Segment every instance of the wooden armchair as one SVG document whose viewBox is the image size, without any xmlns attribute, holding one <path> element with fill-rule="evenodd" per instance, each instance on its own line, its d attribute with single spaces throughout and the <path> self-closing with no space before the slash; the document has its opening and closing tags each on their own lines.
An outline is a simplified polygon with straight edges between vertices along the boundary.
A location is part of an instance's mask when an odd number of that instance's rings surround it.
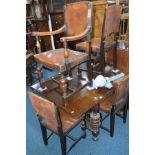
<svg viewBox="0 0 155 155">
<path fill-rule="evenodd" d="M 121 7 L 116 5 L 110 5 L 112 6 L 108 6 L 105 10 L 105 12 L 103 20 L 102 33 L 100 38 L 93 38 L 91 41 L 92 58 L 94 71 L 95 73 L 97 67 L 100 75 L 100 73 L 104 74 L 105 73 L 105 69 L 106 59 L 105 53 L 109 51 L 113 50 L 114 64 L 114 68 L 116 68 L 117 60 L 116 50 L 117 44 L 117 35 L 119 31 L 120 18 L 121 14 Z M 77 43 L 76 48 L 81 50 L 85 50 L 87 49 L 87 45 L 86 42 L 82 42 L 78 44 Z M 115 36 L 112 36 L 113 35 Z"/>
<path fill-rule="evenodd" d="M 64 6 L 64 26 L 63 26 L 57 30 L 50 32 L 33 32 L 32 35 L 37 37 L 36 38 L 37 42 L 36 43 L 37 49 L 38 47 L 39 54 L 34 55 L 35 60 L 39 63 L 37 69 L 38 73 L 38 77 L 40 84 L 40 86 L 42 90 L 46 89 L 42 84 L 43 74 L 41 69 L 42 65 L 48 68 L 49 69 L 54 69 L 54 68 L 59 70 L 59 74 L 58 77 L 60 78 L 53 78 L 53 82 L 59 84 L 60 93 L 61 93 L 63 98 L 67 101 L 67 97 L 68 98 L 72 95 L 91 83 L 92 82 L 90 66 L 91 66 L 89 50 L 89 47 L 87 53 L 83 53 L 81 52 L 68 49 L 67 43 L 73 41 L 78 40 L 83 38 L 84 39 L 88 42 L 90 41 L 91 35 L 91 31 L 92 9 L 92 3 L 87 1 L 83 1 L 81 2 L 71 3 Z M 66 36 L 60 38 L 60 41 L 64 43 L 63 44 L 64 48 L 57 49 L 44 52 L 41 53 L 39 41 L 38 37 L 45 36 L 53 35 L 64 32 Z M 80 86 L 82 87 L 71 88 L 68 84 L 70 80 L 74 80 L 72 74 L 73 69 L 74 69 L 80 64 L 87 62 L 87 67 L 89 71 L 88 75 L 89 79 L 86 84 L 82 85 Z M 77 83 L 79 83 L 79 80 L 76 80 Z M 54 89 L 57 91 L 57 88 Z"/>
<path fill-rule="evenodd" d="M 29 97 L 33 107 L 36 113 L 37 114 L 41 129 L 43 140 L 45 145 L 48 145 L 48 139 L 53 135 L 51 134 L 56 134 L 59 136 L 61 145 L 62 155 L 66 155 L 75 145 L 75 144 L 81 140 L 81 138 L 85 138 L 86 137 L 86 133 L 84 125 L 84 123 L 82 127 L 81 126 L 82 132 L 81 136 L 77 139 L 70 135 L 69 134 L 70 131 L 83 120 L 83 117 L 78 118 L 80 119 L 75 119 L 71 117 L 71 116 L 61 109 L 55 106 L 55 104 L 46 99 L 43 98 L 31 92 L 29 92 Z M 74 142 L 68 150 L 66 148 L 66 137 L 67 137 L 74 141 Z M 51 133 L 48 137 L 47 134 L 47 130 L 48 128 L 51 132 Z"/>
<path fill-rule="evenodd" d="M 104 102 L 100 104 L 100 110 L 108 114 L 101 120 L 104 121 L 110 114 L 110 129 L 109 129 L 105 127 L 101 126 L 101 128 L 109 132 L 110 132 L 110 136 L 113 137 L 114 133 L 114 130 L 115 116 L 117 113 L 118 112 L 123 109 L 123 123 L 127 122 L 126 121 L 127 111 L 127 103 L 129 91 L 129 75 L 126 76 L 117 80 L 113 83 L 113 87 L 115 88 L 115 93 L 104 101 Z"/>
<path fill-rule="evenodd" d="M 90 40 L 91 26 L 91 17 L 92 15 L 91 2 L 83 1 L 85 2 L 80 2 L 72 3 L 65 5 L 64 10 L 64 26 L 60 28 L 57 30 L 50 32 L 33 32 L 32 35 L 36 37 L 37 41 L 36 45 L 38 49 L 39 53 L 34 56 L 36 61 L 40 63 L 44 66 L 50 69 L 57 68 L 58 68 L 61 73 L 68 72 L 72 68 L 79 64 L 88 60 L 88 54 L 84 53 L 82 53 L 68 49 L 67 44 L 68 42 L 78 40 L 84 38 L 88 41 Z M 67 35 L 59 39 L 61 40 L 59 41 L 63 42 L 64 48 L 49 51 L 41 53 L 39 41 L 38 37 L 44 36 L 55 35 L 63 32 Z M 39 68 L 37 72 L 41 72 Z M 42 76 L 39 76 L 41 81 Z M 41 75 L 41 73 L 38 74 Z"/>
</svg>

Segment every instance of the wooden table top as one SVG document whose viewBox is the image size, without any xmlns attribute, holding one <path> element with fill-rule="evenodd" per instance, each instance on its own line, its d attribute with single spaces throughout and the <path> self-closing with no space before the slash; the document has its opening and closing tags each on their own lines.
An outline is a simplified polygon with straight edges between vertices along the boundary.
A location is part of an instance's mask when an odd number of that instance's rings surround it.
<svg viewBox="0 0 155 155">
<path fill-rule="evenodd" d="M 44 85 L 46 89 L 44 90 L 40 90 L 40 85 L 38 84 L 36 84 L 32 86 L 33 90 L 36 90 L 42 96 L 53 102 L 58 106 L 64 110 L 74 118 L 78 118 L 84 114 L 98 103 L 102 102 L 109 96 L 114 92 L 114 88 L 109 89 L 105 88 L 101 88 L 97 90 L 88 90 L 86 87 L 76 93 L 68 99 L 66 103 L 65 103 L 59 90 L 58 85 L 57 83 L 53 82 L 52 78 L 48 80 L 43 82 L 43 86 Z M 68 84 L 70 88 L 77 88 L 86 83 L 86 81 L 82 81 L 74 79 L 75 80 L 71 80 Z"/>
</svg>

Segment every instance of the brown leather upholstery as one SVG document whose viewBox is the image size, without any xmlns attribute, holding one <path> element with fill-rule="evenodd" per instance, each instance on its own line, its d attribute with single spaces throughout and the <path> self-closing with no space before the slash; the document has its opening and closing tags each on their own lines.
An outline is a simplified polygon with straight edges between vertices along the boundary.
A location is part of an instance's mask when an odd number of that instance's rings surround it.
<svg viewBox="0 0 155 155">
<path fill-rule="evenodd" d="M 99 53 L 100 51 L 101 38 L 93 38 L 91 41 L 91 49 L 93 54 Z M 81 50 L 82 50 L 86 51 L 88 44 L 87 42 L 81 42 L 77 44 L 76 45 L 76 49 Z M 112 41 L 108 40 L 110 41 L 105 41 L 105 42 L 104 48 L 106 49 L 110 48 L 113 43 L 114 45 L 114 41 Z"/>
<path fill-rule="evenodd" d="M 81 2 L 79 3 L 73 3 L 66 5 L 64 16 L 65 23 L 67 27 L 67 35 L 71 35 L 72 36 L 77 35 L 81 33 L 85 30 L 87 26 L 88 16 L 88 2 Z"/>
<path fill-rule="evenodd" d="M 54 103 L 51 102 L 31 92 L 27 93 L 29 94 L 30 100 L 34 109 L 35 110 L 37 115 L 41 118 L 41 122 L 43 125 L 56 133 L 58 133 L 57 128 L 58 124 L 57 126 L 56 112 Z M 80 121 L 81 121 L 82 117 L 79 119 L 74 119 L 68 114 L 65 111 L 61 110 L 60 109 L 60 114 L 63 130 L 64 133 L 71 129 L 73 127 Z"/>
<path fill-rule="evenodd" d="M 119 27 L 121 12 L 121 6 L 112 5 L 106 8 L 106 12 L 104 24 L 105 24 L 104 26 L 103 37 L 105 37 L 109 35 L 114 32 L 118 32 L 119 31 Z"/>
<path fill-rule="evenodd" d="M 112 5 L 112 6 L 107 7 L 105 13 L 105 14 L 102 31 L 104 33 L 101 36 L 101 38 L 93 38 L 91 42 L 91 45 L 92 53 L 95 54 L 100 52 L 101 44 L 101 39 L 104 40 L 104 51 L 109 50 L 109 48 L 113 47 L 113 45 L 117 42 L 107 40 L 107 39 L 106 36 L 107 37 L 114 32 L 118 32 L 119 31 L 119 27 L 121 12 L 121 6 Z M 88 44 L 86 42 L 82 42 L 77 44 L 76 45 L 76 49 L 82 50 L 86 51 Z M 106 40 L 104 39 L 105 38 L 106 38 Z"/>
<path fill-rule="evenodd" d="M 33 32 L 32 35 L 37 37 L 38 39 L 38 36 L 45 36 L 57 34 L 63 32 L 65 32 L 67 36 L 61 37 L 60 39 L 63 43 L 64 48 L 45 52 L 43 53 L 40 52 L 34 56 L 36 61 L 37 61 L 42 64 L 49 69 L 58 68 L 60 72 L 62 72 L 66 71 L 66 65 L 67 67 L 67 71 L 68 71 L 73 67 L 85 61 L 87 61 L 88 57 L 88 54 L 80 53 L 79 52 L 70 50 L 67 46 L 67 42 L 72 41 L 78 40 L 84 38 L 88 39 L 90 37 L 91 29 L 91 25 L 92 9 L 91 5 L 92 6 L 91 2 L 90 2 L 84 1 L 86 2 L 81 2 L 71 3 L 66 5 L 64 11 L 64 26 L 57 30 L 50 32 Z M 38 51 L 42 51 L 39 45 L 38 47 Z"/>
<path fill-rule="evenodd" d="M 57 68 L 62 72 L 66 70 L 65 64 L 64 53 L 64 48 L 59 49 L 53 50 L 52 50 L 38 54 L 37 54 L 34 56 L 36 60 L 37 61 L 44 65 L 46 67 L 50 69 Z M 68 49 L 70 56 L 69 58 L 71 67 L 72 67 L 86 60 L 87 60 L 87 54 L 85 53 L 83 53 L 75 51 Z"/>
<path fill-rule="evenodd" d="M 93 54 L 94 53 L 99 52 L 101 39 L 99 38 L 93 38 L 91 41 L 91 46 Z M 87 51 L 88 45 L 88 43 L 84 41 L 84 42 L 77 43 L 76 45 L 76 49 L 78 50 L 82 50 Z"/>
<path fill-rule="evenodd" d="M 127 75 L 129 74 L 129 51 L 124 49 L 117 49 L 117 68 Z M 109 52 L 107 59 L 107 63 L 110 65 L 113 65 L 113 59 L 112 52 L 113 51 Z"/>
<path fill-rule="evenodd" d="M 114 94 L 108 98 L 102 103 L 100 105 L 100 109 L 105 112 L 110 112 L 111 108 L 112 105 L 116 105 L 116 106 L 121 104 L 125 105 L 124 104 L 129 91 L 129 75 L 126 75 L 126 76 L 119 79 L 114 82 L 113 85 L 115 89 L 116 90 Z"/>
<path fill-rule="evenodd" d="M 129 74 L 129 51 L 127 50 L 119 50 L 117 53 L 118 55 L 117 68 L 126 74 L 126 75 Z"/>
<path fill-rule="evenodd" d="M 115 95 L 113 95 L 109 97 L 105 100 L 104 101 L 104 102 L 100 104 L 100 110 L 104 111 L 105 112 L 109 112 L 110 113 L 112 103 L 114 102 Z"/>
<path fill-rule="evenodd" d="M 126 76 L 115 81 L 113 84 L 116 89 L 115 98 L 116 102 L 120 101 L 119 100 L 127 95 L 129 91 L 129 75 L 126 75 Z"/>
</svg>

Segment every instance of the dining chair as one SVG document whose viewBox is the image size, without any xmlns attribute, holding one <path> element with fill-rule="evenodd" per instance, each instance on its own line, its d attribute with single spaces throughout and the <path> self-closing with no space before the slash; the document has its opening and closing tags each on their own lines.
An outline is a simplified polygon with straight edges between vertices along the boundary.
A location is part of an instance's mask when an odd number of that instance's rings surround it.
<svg viewBox="0 0 155 155">
<path fill-rule="evenodd" d="M 42 134 L 43 141 L 45 145 L 48 145 L 48 139 L 54 134 L 58 135 L 60 139 L 60 140 L 62 155 L 66 155 L 81 139 L 86 137 L 86 133 L 84 121 L 82 121 L 85 118 L 82 116 L 76 120 L 67 113 L 61 109 L 60 109 L 52 102 L 38 95 L 31 92 L 28 92 L 29 97 L 33 108 L 34 108 L 35 111 L 39 121 Z M 82 122 L 82 127 L 81 125 L 82 132 L 80 137 L 78 138 L 72 137 L 74 136 L 69 135 L 70 131 L 71 131 L 81 122 Z M 71 140 L 75 142 L 67 149 L 66 139 L 67 137 L 71 139 Z M 51 133 L 48 137 L 47 133 L 47 129 L 51 131 Z"/>
<path fill-rule="evenodd" d="M 57 30 L 50 32 L 33 32 L 32 35 L 37 37 L 36 38 L 37 42 L 36 43 L 39 53 L 35 55 L 34 56 L 34 57 L 36 61 L 49 69 L 54 69 L 54 68 L 58 69 L 62 76 L 64 74 L 69 74 L 69 76 L 71 76 L 71 72 L 72 68 L 73 68 L 79 64 L 86 62 L 87 62 L 88 66 L 90 66 L 89 55 L 89 50 L 88 48 L 87 53 L 83 53 L 69 49 L 67 45 L 69 41 L 70 42 L 75 41 L 81 39 L 85 39 L 88 43 L 91 37 L 92 7 L 92 3 L 87 1 L 82 1 L 80 2 L 70 3 L 64 6 L 64 26 L 63 26 Z M 39 37 L 44 36 L 56 35 L 57 34 L 64 32 L 65 36 L 60 38 L 60 40 L 63 44 L 63 48 L 52 50 L 45 52 L 41 52 L 41 49 L 39 41 Z M 38 68 L 38 78 L 41 83 L 41 81 L 43 76 L 40 65 Z"/>
<path fill-rule="evenodd" d="M 101 73 L 105 74 L 106 57 L 106 53 L 109 51 L 113 50 L 114 69 L 115 67 L 116 69 L 117 61 L 117 56 L 116 52 L 117 43 L 119 28 L 121 12 L 121 6 L 113 5 L 109 6 L 105 9 L 104 19 L 103 17 L 102 33 L 100 38 L 92 38 L 91 43 L 92 62 L 93 68 L 94 68 L 94 72 L 98 72 L 99 70 L 99 75 Z M 85 42 L 81 42 L 76 45 L 76 49 L 85 51 L 87 49 L 87 45 L 89 45 Z M 97 68 L 99 69 L 96 69 Z"/>
<path fill-rule="evenodd" d="M 102 122 L 101 129 L 103 129 L 109 132 L 110 132 L 110 136 L 113 137 L 114 133 L 115 115 L 117 115 L 118 112 L 123 109 L 123 123 L 126 123 L 127 111 L 127 103 L 129 91 L 129 75 L 127 75 L 113 82 L 113 86 L 115 89 L 115 93 L 111 96 L 106 99 L 103 103 L 100 103 L 100 110 L 105 113 L 107 114 L 102 118 Z M 103 122 L 109 115 L 110 117 L 110 129 L 106 127 L 103 126 Z"/>
</svg>

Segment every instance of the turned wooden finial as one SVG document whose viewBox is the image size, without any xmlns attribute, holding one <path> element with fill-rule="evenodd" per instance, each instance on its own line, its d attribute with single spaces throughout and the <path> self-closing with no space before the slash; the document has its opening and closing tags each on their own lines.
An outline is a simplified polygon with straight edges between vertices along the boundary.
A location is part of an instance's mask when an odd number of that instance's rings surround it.
<svg viewBox="0 0 155 155">
<path fill-rule="evenodd" d="M 41 53 L 41 47 L 38 36 L 36 36 L 36 46 L 38 50 L 38 53 Z"/>
<path fill-rule="evenodd" d="M 66 94 L 67 90 L 67 84 L 65 79 L 63 77 L 60 81 L 60 88 L 64 96 Z"/>
<path fill-rule="evenodd" d="M 41 47 L 39 41 L 37 39 L 36 46 L 38 48 L 40 48 Z"/>
<path fill-rule="evenodd" d="M 64 42 L 64 58 L 69 58 L 69 52 L 67 48 L 67 42 Z"/>
</svg>

